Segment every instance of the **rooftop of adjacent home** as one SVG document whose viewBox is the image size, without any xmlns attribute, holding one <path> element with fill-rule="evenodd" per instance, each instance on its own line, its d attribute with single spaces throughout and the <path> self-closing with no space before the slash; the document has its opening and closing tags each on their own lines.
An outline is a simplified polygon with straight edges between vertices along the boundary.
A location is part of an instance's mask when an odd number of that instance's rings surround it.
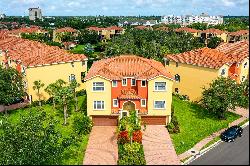
<svg viewBox="0 0 250 166">
<path fill-rule="evenodd" d="M 234 36 L 239 36 L 249 34 L 249 30 L 241 30 L 234 32 L 230 32 L 229 35 Z"/>
<path fill-rule="evenodd" d="M 55 30 L 55 32 L 59 33 L 64 32 L 77 32 L 77 30 L 71 27 L 63 27 L 65 28 L 60 28 Z"/>
<path fill-rule="evenodd" d="M 120 80 L 124 78 L 125 77 L 133 77 L 136 79 L 144 79 L 148 80 L 157 77 L 157 76 L 161 76 L 165 77 L 169 79 L 173 79 L 173 77 L 168 70 L 164 67 L 162 63 L 151 59 L 148 59 L 133 55 L 121 55 L 116 57 L 105 59 L 104 59 L 94 62 L 92 66 L 87 74 L 84 80 L 88 80 L 97 76 L 100 76 L 105 78 L 109 80 Z"/>
<path fill-rule="evenodd" d="M 201 30 L 198 30 L 186 27 L 181 27 L 183 28 L 178 28 L 174 30 L 177 32 L 181 32 L 182 31 L 186 32 L 193 33 L 201 32 Z"/>
<path fill-rule="evenodd" d="M 203 67 L 212 68 L 213 68 L 217 69 L 221 67 L 225 64 L 229 65 L 236 62 L 239 63 L 243 61 L 244 59 L 248 57 L 249 53 L 249 42 L 245 40 L 234 43 L 224 43 L 220 45 L 215 49 L 208 48 L 206 47 L 178 54 L 170 54 L 165 56 L 166 59 L 180 63 L 195 65 Z"/>
<path fill-rule="evenodd" d="M 35 33 L 39 31 L 42 32 L 46 33 L 49 31 L 44 30 L 37 26 L 34 26 L 30 27 L 22 27 L 18 29 L 14 29 L 8 32 L 11 34 L 18 35 L 21 33 Z"/>
<path fill-rule="evenodd" d="M 224 33 L 227 33 L 227 31 L 223 31 L 218 29 L 213 28 L 209 28 L 211 29 L 207 29 L 200 32 L 205 33 L 217 34 L 220 35 Z"/>
<path fill-rule="evenodd" d="M 55 64 L 68 62 L 79 61 L 83 60 L 87 58 L 85 55 L 81 54 L 74 54 L 67 52 L 67 51 L 56 46 L 49 46 L 45 44 L 35 41 L 14 37 L 9 37 L 1 39 L 1 34 L 0 37 L 0 50 L 2 50 L 2 53 L 8 56 L 12 60 L 21 62 L 24 66 L 29 67 Z"/>
<path fill-rule="evenodd" d="M 117 30 L 122 31 L 123 29 L 123 28 L 116 26 L 111 26 L 106 28 L 102 27 L 101 27 L 92 26 L 85 29 L 96 31 L 109 30 Z"/>
</svg>

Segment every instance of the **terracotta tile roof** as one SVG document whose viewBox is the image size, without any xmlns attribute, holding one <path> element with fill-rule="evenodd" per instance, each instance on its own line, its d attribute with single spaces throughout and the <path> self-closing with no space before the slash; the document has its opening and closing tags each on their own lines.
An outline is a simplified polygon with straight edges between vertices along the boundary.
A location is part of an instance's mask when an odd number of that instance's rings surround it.
<svg viewBox="0 0 250 166">
<path fill-rule="evenodd" d="M 249 34 L 249 30 L 240 30 L 238 31 L 229 33 L 229 35 L 234 36 L 239 36 L 247 34 Z"/>
<path fill-rule="evenodd" d="M 0 40 L 0 49 L 4 51 L 8 50 L 7 56 L 9 56 L 12 60 L 16 60 L 16 61 L 20 60 L 24 66 L 28 67 L 30 66 L 47 65 L 45 64 L 60 63 L 66 62 L 79 61 L 87 58 L 86 57 L 86 56 L 82 54 L 72 54 L 63 49 L 58 48 L 60 47 L 53 46 L 49 46 L 45 44 L 36 41 L 32 41 L 25 39 L 14 37 L 8 37 L 8 38 Z"/>
<path fill-rule="evenodd" d="M 8 37 L 9 31 L 7 30 L 0 30 L 0 39 L 6 39 L 4 38 Z"/>
<path fill-rule="evenodd" d="M 139 25 L 141 26 L 137 26 L 133 28 L 141 30 L 147 29 L 149 29 L 151 28 L 143 25 Z"/>
<path fill-rule="evenodd" d="M 181 27 L 183 28 L 178 28 L 174 30 L 177 32 L 181 32 L 182 31 L 192 33 L 202 32 L 199 30 L 198 30 L 186 27 Z"/>
<path fill-rule="evenodd" d="M 105 59 L 104 59 L 94 62 L 92 66 L 86 76 L 85 79 L 86 80 L 90 79 L 98 75 L 111 80 L 120 80 L 124 78 L 122 77 L 135 77 L 135 79 L 145 79 L 147 80 L 155 77 L 161 75 L 166 77 L 170 79 L 174 79 L 170 72 L 165 69 L 163 65 L 159 62 L 154 60 L 148 59 L 133 55 L 121 55 L 113 58 Z"/>
<path fill-rule="evenodd" d="M 22 33 L 33 33 L 42 32 L 46 33 L 49 31 L 46 31 L 40 28 L 41 27 L 34 26 L 33 27 L 27 28 L 28 27 L 24 27 L 17 29 L 11 30 L 9 33 L 11 34 L 18 35 Z"/>
<path fill-rule="evenodd" d="M 215 49 L 211 49 L 206 47 L 186 52 L 178 54 L 176 54 L 166 55 L 165 58 L 169 59 L 169 60 L 177 62 L 182 63 L 200 66 L 202 67 L 213 68 L 217 69 L 224 65 L 225 64 L 231 64 L 237 62 L 239 63 L 248 56 L 248 50 L 249 42 L 243 41 L 245 42 L 240 41 L 242 42 L 230 43 L 226 43 L 221 45 Z"/>
<path fill-rule="evenodd" d="M 223 33 L 229 33 L 227 31 L 223 31 L 218 29 L 213 28 L 209 28 L 211 29 L 207 29 L 200 32 L 204 33 L 208 33 L 217 34 L 219 35 Z"/>
<path fill-rule="evenodd" d="M 139 97 L 138 95 L 134 89 L 123 89 L 122 91 L 121 89 L 121 94 L 122 95 L 118 96 L 118 99 L 141 99 L 140 95 Z"/>
<path fill-rule="evenodd" d="M 77 30 L 73 28 L 69 27 L 63 27 L 65 28 L 60 28 L 55 30 L 55 32 L 59 33 L 64 32 L 77 32 Z"/>
<path fill-rule="evenodd" d="M 103 28 L 92 26 L 93 27 L 89 27 L 85 29 L 96 31 L 109 30 L 118 30 L 122 31 L 123 29 L 123 28 L 116 26 L 112 26 L 105 28 L 101 27 Z"/>
<path fill-rule="evenodd" d="M 159 27 L 154 30 L 156 30 L 169 31 L 169 28 L 167 27 L 161 26 L 163 27 Z"/>
</svg>

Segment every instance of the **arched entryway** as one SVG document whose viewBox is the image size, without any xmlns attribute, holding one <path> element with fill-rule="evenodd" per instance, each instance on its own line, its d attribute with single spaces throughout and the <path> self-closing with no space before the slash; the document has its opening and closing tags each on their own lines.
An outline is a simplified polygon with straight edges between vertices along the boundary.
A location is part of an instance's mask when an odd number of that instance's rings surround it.
<svg viewBox="0 0 250 166">
<path fill-rule="evenodd" d="M 136 104 L 130 101 L 128 101 L 124 103 L 123 106 L 123 110 L 130 111 L 135 110 L 136 109 L 135 105 Z"/>
</svg>

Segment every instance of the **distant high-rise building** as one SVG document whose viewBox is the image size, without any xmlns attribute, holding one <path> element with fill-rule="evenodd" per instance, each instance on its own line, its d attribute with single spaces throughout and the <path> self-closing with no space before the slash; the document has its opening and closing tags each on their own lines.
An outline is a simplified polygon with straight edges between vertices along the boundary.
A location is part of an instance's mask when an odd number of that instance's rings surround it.
<svg viewBox="0 0 250 166">
<path fill-rule="evenodd" d="M 29 8 L 29 19 L 34 21 L 34 20 L 38 19 L 42 19 L 42 12 L 40 8 L 39 7 L 37 8 Z"/>
<path fill-rule="evenodd" d="M 2 19 L 6 17 L 6 15 L 5 14 L 0 12 L 0 19 Z"/>
<path fill-rule="evenodd" d="M 200 15 L 192 15 L 176 16 L 172 15 L 164 16 L 161 17 L 161 22 L 167 24 L 180 24 L 184 26 L 189 25 L 193 23 L 207 23 L 208 25 L 212 25 L 223 24 L 223 16 L 210 16 L 207 14 L 203 13 Z"/>
</svg>

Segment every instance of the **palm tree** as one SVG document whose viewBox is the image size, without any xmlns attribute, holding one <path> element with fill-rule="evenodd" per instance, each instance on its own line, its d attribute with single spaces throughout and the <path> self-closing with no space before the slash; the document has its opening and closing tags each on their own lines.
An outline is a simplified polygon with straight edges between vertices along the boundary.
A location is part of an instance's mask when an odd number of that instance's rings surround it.
<svg viewBox="0 0 250 166">
<path fill-rule="evenodd" d="M 43 86 L 44 87 L 45 84 L 40 81 L 42 80 L 37 80 L 39 81 L 34 81 L 33 85 L 34 83 L 33 90 L 37 90 L 38 98 L 39 102 L 39 106 L 41 106 L 41 102 L 40 97 L 41 97 L 40 90 Z"/>
<path fill-rule="evenodd" d="M 76 88 L 80 86 L 79 82 L 78 84 L 76 80 L 72 80 L 74 81 L 71 81 L 70 86 L 72 88 L 75 102 L 75 111 L 79 110 L 78 109 L 78 103 L 76 93 Z"/>
<path fill-rule="evenodd" d="M 55 95 L 57 88 L 56 84 L 54 83 L 50 84 L 45 88 L 45 90 L 50 96 L 50 97 L 54 98 L 52 99 L 53 101 L 53 106 L 55 109 Z"/>
</svg>

